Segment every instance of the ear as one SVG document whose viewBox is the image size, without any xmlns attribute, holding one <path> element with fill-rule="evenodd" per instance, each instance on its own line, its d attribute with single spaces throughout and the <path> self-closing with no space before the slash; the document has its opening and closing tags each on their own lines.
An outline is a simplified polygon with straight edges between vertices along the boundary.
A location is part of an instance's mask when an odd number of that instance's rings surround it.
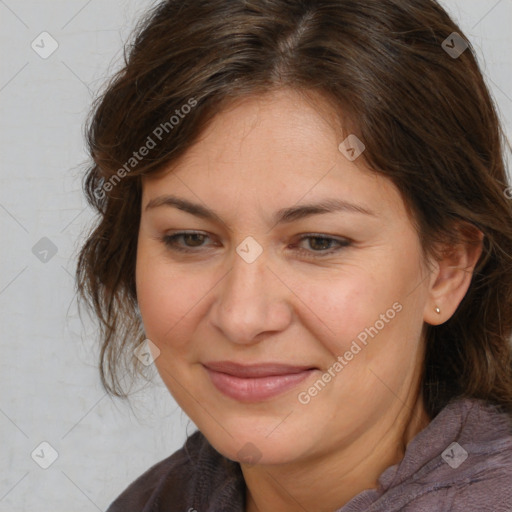
<svg viewBox="0 0 512 512">
<path fill-rule="evenodd" d="M 429 296 L 424 308 L 424 322 L 433 325 L 439 325 L 447 321 L 455 312 L 470 286 L 474 270 L 482 252 L 484 235 L 480 230 L 470 223 L 458 223 L 455 229 L 459 232 L 461 241 L 455 244 L 447 244 L 441 247 L 441 258 L 435 262 L 430 281 Z M 435 312 L 436 307 L 440 309 L 440 313 Z"/>
</svg>

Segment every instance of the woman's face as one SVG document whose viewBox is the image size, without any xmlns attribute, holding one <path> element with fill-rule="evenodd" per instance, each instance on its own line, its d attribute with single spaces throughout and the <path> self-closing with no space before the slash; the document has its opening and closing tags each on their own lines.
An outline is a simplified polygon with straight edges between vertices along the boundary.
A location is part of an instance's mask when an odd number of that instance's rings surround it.
<svg viewBox="0 0 512 512">
<path fill-rule="evenodd" d="M 292 90 L 285 90 L 237 102 L 231 110 L 220 112 L 201 138 L 166 175 L 144 179 L 136 277 L 138 300 L 147 336 L 161 351 L 155 361 L 161 377 L 178 403 L 217 450 L 232 459 L 274 464 L 311 459 L 350 446 L 369 450 L 405 417 L 416 402 L 423 356 L 422 329 L 428 301 L 429 276 L 421 256 L 419 240 L 396 187 L 388 180 L 363 168 L 362 157 L 352 161 L 338 148 L 342 140 L 324 114 Z M 331 211 L 321 213 L 330 202 Z"/>
</svg>

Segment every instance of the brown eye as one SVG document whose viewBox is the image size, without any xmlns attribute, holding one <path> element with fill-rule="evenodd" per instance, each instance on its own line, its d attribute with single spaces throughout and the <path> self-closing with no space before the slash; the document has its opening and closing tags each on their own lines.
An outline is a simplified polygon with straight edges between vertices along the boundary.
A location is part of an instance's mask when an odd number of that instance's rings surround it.
<svg viewBox="0 0 512 512">
<path fill-rule="evenodd" d="M 345 238 L 341 239 L 313 234 L 311 234 L 301 237 L 300 242 L 307 240 L 307 248 L 302 247 L 298 249 L 299 253 L 308 257 L 313 257 L 313 258 L 331 255 L 351 245 L 352 241 Z"/>
<path fill-rule="evenodd" d="M 325 250 L 331 248 L 331 243 L 336 240 L 326 238 L 318 237 L 309 237 L 309 246 L 314 250 Z"/>
<path fill-rule="evenodd" d="M 205 234 L 193 232 L 181 232 L 170 235 L 166 235 L 162 238 L 162 242 L 168 247 L 173 250 L 182 251 L 193 251 L 194 248 L 199 248 L 203 246 L 203 242 L 209 237 Z"/>
<path fill-rule="evenodd" d="M 190 234 L 186 234 L 182 235 L 186 245 L 189 246 L 195 247 L 200 246 L 203 241 L 204 241 L 205 235 L 198 234 L 194 233 Z"/>
</svg>

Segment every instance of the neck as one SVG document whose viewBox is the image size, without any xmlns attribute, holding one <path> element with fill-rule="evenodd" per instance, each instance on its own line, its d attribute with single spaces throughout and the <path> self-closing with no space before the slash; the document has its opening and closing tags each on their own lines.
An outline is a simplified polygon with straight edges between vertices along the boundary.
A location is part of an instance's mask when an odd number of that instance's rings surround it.
<svg viewBox="0 0 512 512">
<path fill-rule="evenodd" d="M 242 470 L 247 488 L 246 499 L 246 512 L 268 512 L 278 510 L 282 512 L 303 512 L 307 510 L 314 510 L 318 512 L 331 512 L 340 508 L 364 490 L 377 487 L 378 479 L 384 470 L 402 460 L 406 447 L 416 434 L 425 428 L 430 421 L 420 395 L 411 406 L 398 402 L 397 410 L 347 445 L 329 453 L 318 454 L 289 464 L 246 466 L 242 463 Z"/>
</svg>

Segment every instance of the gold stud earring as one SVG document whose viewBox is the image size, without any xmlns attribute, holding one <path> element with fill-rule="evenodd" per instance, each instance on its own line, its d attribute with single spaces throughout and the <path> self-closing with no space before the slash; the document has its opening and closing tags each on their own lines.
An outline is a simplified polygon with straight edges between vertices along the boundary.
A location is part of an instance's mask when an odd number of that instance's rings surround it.
<svg viewBox="0 0 512 512">
<path fill-rule="evenodd" d="M 437 306 L 435 306 L 434 311 L 438 314 L 442 313 L 441 312 L 440 308 Z"/>
</svg>

